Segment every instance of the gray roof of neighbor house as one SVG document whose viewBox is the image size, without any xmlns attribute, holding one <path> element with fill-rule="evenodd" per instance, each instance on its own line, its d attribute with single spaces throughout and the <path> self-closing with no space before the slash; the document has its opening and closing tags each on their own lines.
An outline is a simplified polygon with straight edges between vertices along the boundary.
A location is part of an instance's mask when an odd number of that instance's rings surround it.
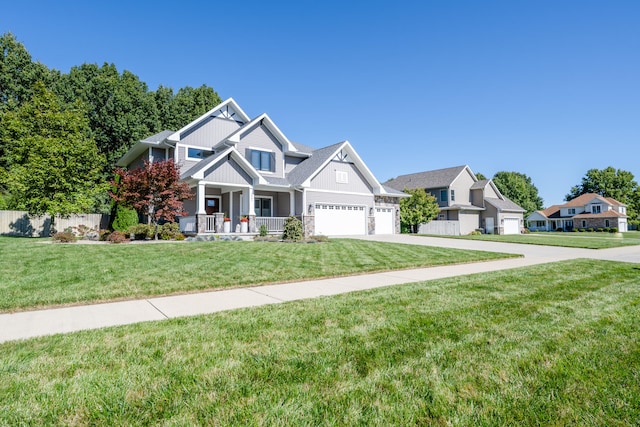
<svg viewBox="0 0 640 427">
<path fill-rule="evenodd" d="M 465 165 L 430 171 L 416 173 L 398 176 L 397 178 L 389 180 L 384 184 L 390 187 L 401 191 L 405 189 L 426 188 L 441 188 L 450 186 L 453 182 L 467 166 Z"/>
<path fill-rule="evenodd" d="M 410 197 L 408 194 L 390 187 L 386 185 L 382 185 L 383 189 L 391 195 L 401 195 L 403 196 Z"/>
<path fill-rule="evenodd" d="M 295 167 L 287 176 L 287 180 L 293 185 L 300 185 L 310 177 L 328 158 L 334 154 L 337 148 L 345 142 L 341 142 L 336 144 L 313 151 L 311 156 Z"/>
<path fill-rule="evenodd" d="M 502 211 L 526 212 L 524 209 L 509 199 L 503 196 L 505 200 L 495 198 L 491 198 L 485 197 L 485 201 Z"/>
</svg>

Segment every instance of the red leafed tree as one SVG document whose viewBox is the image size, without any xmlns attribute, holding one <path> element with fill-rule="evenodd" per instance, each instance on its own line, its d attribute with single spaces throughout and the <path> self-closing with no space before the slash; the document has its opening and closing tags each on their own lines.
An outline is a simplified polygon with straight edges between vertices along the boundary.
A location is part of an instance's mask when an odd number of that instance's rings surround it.
<svg viewBox="0 0 640 427">
<path fill-rule="evenodd" d="M 115 173 L 120 177 L 119 181 L 111 181 L 115 191 L 110 194 L 115 200 L 133 208 L 141 214 L 148 216 L 150 222 L 157 226 L 158 220 L 175 221 L 176 216 L 186 215 L 183 206 L 183 201 L 193 197 L 189 186 L 179 180 L 179 171 L 173 160 L 157 162 L 151 162 L 145 161 L 143 167 L 130 170 L 116 168 Z"/>
</svg>

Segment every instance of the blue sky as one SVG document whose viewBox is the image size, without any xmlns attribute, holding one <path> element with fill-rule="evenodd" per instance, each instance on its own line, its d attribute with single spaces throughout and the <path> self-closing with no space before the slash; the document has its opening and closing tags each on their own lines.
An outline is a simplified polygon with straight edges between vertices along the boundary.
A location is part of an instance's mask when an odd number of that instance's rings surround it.
<svg viewBox="0 0 640 427">
<path fill-rule="evenodd" d="M 2 6 L 0 32 L 12 31 L 36 60 L 64 72 L 81 63 L 114 63 L 120 71 L 129 69 L 154 90 L 160 85 L 172 87 L 211 85 L 223 99 L 233 97 L 251 117 L 266 112 L 290 139 L 318 148 L 348 139 L 381 182 L 402 174 L 466 164 L 489 177 L 499 171 L 518 171 L 531 177 L 546 206 L 561 202 L 572 186 L 579 184 L 588 169 L 611 166 L 630 171 L 640 179 L 640 1 L 435 1 L 258 1 L 229 2 L 117 1 L 104 2 L 52 1 L 13 1 Z"/>
</svg>

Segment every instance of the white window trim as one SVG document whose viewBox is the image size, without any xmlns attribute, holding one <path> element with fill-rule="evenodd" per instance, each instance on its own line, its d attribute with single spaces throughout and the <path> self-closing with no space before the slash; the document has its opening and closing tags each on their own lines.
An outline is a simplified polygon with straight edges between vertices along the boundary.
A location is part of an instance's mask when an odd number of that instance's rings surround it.
<svg viewBox="0 0 640 427">
<path fill-rule="evenodd" d="M 189 150 L 190 148 L 197 149 L 205 151 L 210 151 L 213 156 L 214 150 L 210 147 L 204 147 L 200 146 L 190 145 L 181 144 L 181 146 L 185 147 L 185 158 L 186 160 L 199 161 L 204 160 L 207 158 L 190 157 L 189 154 Z M 176 150 L 177 152 L 177 147 Z"/>
</svg>

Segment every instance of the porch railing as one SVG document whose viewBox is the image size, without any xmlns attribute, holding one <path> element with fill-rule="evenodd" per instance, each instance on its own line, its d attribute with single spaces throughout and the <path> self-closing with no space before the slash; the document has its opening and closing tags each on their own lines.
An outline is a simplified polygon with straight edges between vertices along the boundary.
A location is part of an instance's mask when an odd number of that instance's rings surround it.
<svg viewBox="0 0 640 427">
<path fill-rule="evenodd" d="M 284 230 L 285 221 L 288 217 L 256 217 L 256 231 L 259 231 L 261 226 L 264 225 L 267 227 L 268 232 L 280 232 Z"/>
</svg>

